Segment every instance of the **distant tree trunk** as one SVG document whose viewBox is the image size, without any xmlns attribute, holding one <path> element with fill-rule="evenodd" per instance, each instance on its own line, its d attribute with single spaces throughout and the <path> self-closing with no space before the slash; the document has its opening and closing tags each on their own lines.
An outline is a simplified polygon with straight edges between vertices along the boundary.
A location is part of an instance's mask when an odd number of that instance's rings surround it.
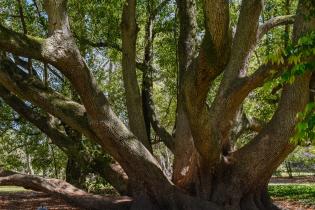
<svg viewBox="0 0 315 210">
<path fill-rule="evenodd" d="M 82 166 L 74 159 L 70 157 L 68 157 L 66 168 L 66 181 L 79 188 L 84 189 L 85 178 L 84 174 L 85 175 L 82 171 Z"/>
<path fill-rule="evenodd" d="M 289 178 L 293 178 L 292 171 L 291 162 L 289 161 L 285 161 L 286 172 L 288 173 Z"/>
<path fill-rule="evenodd" d="M 32 165 L 32 159 L 30 154 L 27 148 L 25 148 L 26 163 L 27 169 L 26 167 L 27 174 L 33 175 L 34 173 L 34 171 Z"/>
</svg>

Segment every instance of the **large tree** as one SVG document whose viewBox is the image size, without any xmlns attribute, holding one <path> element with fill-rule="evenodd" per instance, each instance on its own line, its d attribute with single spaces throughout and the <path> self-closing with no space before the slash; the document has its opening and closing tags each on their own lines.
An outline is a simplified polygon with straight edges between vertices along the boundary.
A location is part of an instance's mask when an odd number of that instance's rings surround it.
<svg viewBox="0 0 315 210">
<path fill-rule="evenodd" d="M 0 95 L 6 103 L 45 133 L 71 157 L 83 164 L 91 164 L 99 159 L 79 161 L 78 150 L 74 145 L 80 145 L 80 135 L 101 146 L 104 153 L 108 154 L 116 161 L 115 165 L 101 162 L 96 168 L 108 168 L 101 173 L 110 173 L 105 178 L 122 193 L 126 193 L 131 197 L 114 199 L 96 197 L 73 188 L 64 182 L 0 171 L 0 184 L 16 184 L 60 195 L 79 205 L 96 209 L 115 208 L 154 209 L 223 209 L 234 210 L 276 209 L 268 196 L 267 185 L 273 172 L 296 147 L 290 140 L 295 133 L 295 127 L 298 122 L 297 114 L 303 111 L 310 98 L 310 84 L 312 74 L 308 71 L 295 75 L 293 80 L 281 86 L 282 91 L 277 108 L 271 120 L 263 126 L 247 125 L 258 132 L 247 144 L 239 148 L 234 147 L 238 137 L 235 132 L 242 111 L 243 102 L 254 90 L 300 64 L 313 61 L 313 53 L 300 53 L 303 57 L 292 63 L 292 57 L 297 57 L 295 46 L 301 45 L 300 38 L 309 36 L 315 29 L 314 4 L 312 0 L 299 0 L 295 15 L 278 16 L 262 22 L 260 18 L 264 8 L 264 0 L 242 0 L 237 17 L 237 24 L 232 26 L 231 2 L 224 0 L 205 0 L 201 3 L 194 0 L 177 0 L 179 30 L 177 54 L 178 60 L 178 74 L 176 123 L 173 136 L 159 122 L 153 102 L 153 81 L 152 72 L 156 72 L 153 63 L 153 44 L 156 33 L 155 29 L 156 19 L 164 7 L 174 2 L 166 0 L 161 1 L 158 6 L 147 0 L 147 18 L 145 22 L 143 63 L 137 60 L 137 37 L 139 30 L 136 18 L 137 0 L 128 0 L 123 4 L 121 23 L 121 45 L 101 42 L 95 43 L 72 32 L 67 10 L 68 5 L 66 0 L 44 0 L 44 7 L 48 17 L 47 38 L 27 35 L 27 30 L 20 34 L 0 24 L 0 48 L 3 52 L 0 63 Z M 95 47 L 110 47 L 122 53 L 122 68 L 128 118 L 127 125 L 118 117 L 120 113 L 114 113 L 106 95 L 99 86 L 85 59 L 84 50 L 80 42 Z M 262 39 L 274 27 L 293 23 L 291 52 L 278 55 L 262 64 L 253 72 L 249 72 L 249 62 Z M 78 99 L 66 97 L 47 85 L 47 81 L 41 81 L 32 66 L 32 60 L 43 63 L 45 72 L 48 66 L 59 71 L 69 80 L 73 92 L 79 95 Z M 165 175 L 154 153 L 151 138 L 151 127 L 174 155 L 173 173 L 171 178 Z M 204 18 L 201 33 L 198 24 L 198 12 L 202 11 Z M 62 129 L 54 124 L 51 118 L 56 118 L 65 125 Z M 140 89 L 136 68 L 142 71 L 142 84 Z M 216 90 L 212 103 L 207 99 L 210 91 Z M 29 102 L 41 111 L 37 112 L 29 108 Z M 245 118 L 246 123 L 251 125 L 251 120 Z M 78 132 L 74 139 L 71 134 Z M 27 62 L 19 57 L 28 58 Z M 81 21 L 93 21 L 88 18 Z M 68 133 L 66 128 L 73 130 Z"/>
</svg>

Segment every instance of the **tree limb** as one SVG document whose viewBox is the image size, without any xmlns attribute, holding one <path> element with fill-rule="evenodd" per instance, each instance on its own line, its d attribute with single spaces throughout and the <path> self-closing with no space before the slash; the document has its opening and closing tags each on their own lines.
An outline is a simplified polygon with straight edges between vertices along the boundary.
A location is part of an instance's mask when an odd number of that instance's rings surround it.
<svg viewBox="0 0 315 210">
<path fill-rule="evenodd" d="M 278 16 L 271 19 L 267 21 L 263 24 L 259 26 L 258 33 L 258 40 L 259 40 L 267 33 L 272 29 L 279 26 L 284 25 L 293 24 L 295 20 L 296 15 L 287 15 L 283 16 Z"/>
<path fill-rule="evenodd" d="M 136 72 L 136 42 L 138 30 L 136 20 L 136 0 L 128 0 L 125 4 L 123 10 L 121 26 L 122 34 L 122 60 L 123 78 L 125 93 L 127 110 L 130 130 L 134 133 L 146 148 L 152 152 L 152 148 L 150 144 L 150 140 L 146 128 L 143 110 L 143 106 L 140 93 Z"/>
<path fill-rule="evenodd" d="M 85 109 L 82 105 L 68 99 L 62 95 L 45 86 L 40 80 L 34 77 L 30 77 L 24 72 L 17 67 L 12 61 L 8 60 L 2 60 L 0 63 L 0 83 L 12 92 L 30 101 L 40 107 L 44 110 L 61 119 L 76 130 L 83 133 L 86 136 L 91 139 L 97 139 L 89 127 Z"/>
<path fill-rule="evenodd" d="M 37 176 L 23 174 L 11 171 L 6 171 L 0 168 L 0 185 L 12 185 L 24 187 L 24 188 L 47 193 L 54 196 L 57 196 L 81 208 L 96 209 L 102 210 L 103 209 L 130 209 L 133 200 L 129 197 L 108 197 L 96 195 L 91 194 L 77 188 L 62 180 L 48 178 L 44 178 Z"/>
<path fill-rule="evenodd" d="M 14 54 L 19 55 L 25 57 L 31 57 L 38 60 L 45 60 L 42 54 L 42 45 L 44 41 L 44 39 L 39 38 L 26 35 L 15 32 L 4 27 L 0 24 L 0 46 L 2 50 L 14 53 Z"/>
<path fill-rule="evenodd" d="M 107 48 L 114 49 L 120 52 L 122 52 L 122 48 L 119 44 L 110 42 L 94 42 L 84 37 L 80 37 L 76 34 L 74 34 L 74 36 L 81 44 L 88 45 L 93 47 L 102 48 Z"/>
<path fill-rule="evenodd" d="M 160 138 L 165 145 L 173 152 L 174 152 L 175 148 L 175 142 L 173 137 L 160 123 L 160 122 L 157 117 L 154 109 L 154 105 L 152 99 L 148 102 L 149 106 L 149 116 L 152 127 L 156 133 Z"/>
<path fill-rule="evenodd" d="M 252 50 L 256 44 L 256 40 L 259 17 L 263 7 L 263 1 L 259 0 L 244 0 L 242 2 L 240 14 L 235 35 L 233 39 L 231 53 L 227 64 L 224 70 L 223 78 L 219 87 L 219 89 L 213 103 L 209 110 L 206 105 L 200 106 L 190 105 L 190 107 L 198 107 L 191 115 L 196 119 L 193 123 L 196 130 L 194 140 L 203 158 L 215 160 L 211 162 L 219 161 L 220 156 L 219 154 L 223 151 L 228 151 L 230 147 L 229 139 L 228 136 L 236 114 L 242 101 L 235 101 L 228 97 L 230 91 L 234 90 L 237 85 L 243 81 L 242 76 L 247 68 L 248 58 Z"/>
<path fill-rule="evenodd" d="M 270 178 L 272 171 L 276 169 L 279 165 L 296 146 L 290 142 L 290 138 L 294 135 L 296 123 L 298 122 L 297 113 L 302 112 L 309 101 L 310 94 L 310 85 L 311 73 L 307 72 L 302 75 L 296 77 L 294 83 L 284 85 L 281 98 L 279 102 L 278 108 L 272 119 L 258 135 L 253 140 L 238 151 L 235 152 L 234 157 L 237 159 L 236 168 L 248 161 L 245 168 L 239 168 L 237 174 L 244 174 L 245 180 L 248 180 L 247 177 L 258 177 L 252 180 L 255 184 L 255 188 L 260 185 L 262 180 Z M 298 7 L 296 21 L 294 27 L 293 40 L 296 44 L 298 38 L 315 29 L 315 18 L 311 17 L 308 21 L 305 21 L 305 15 L 308 15 L 314 9 L 314 5 L 307 1 L 300 1 Z M 244 181 L 244 189 L 249 188 L 250 182 L 246 181 L 246 184 Z"/>
<path fill-rule="evenodd" d="M 24 118 L 35 125 L 37 127 L 51 138 L 56 145 L 67 154 L 69 149 L 71 150 L 71 147 L 74 146 L 73 143 L 70 138 L 68 138 L 65 134 L 61 132 L 57 129 L 52 126 L 47 118 L 47 117 L 42 116 L 26 105 L 25 103 L 15 96 L 10 94 L 10 92 L 0 85 L 0 97 L 11 107 Z"/>
<path fill-rule="evenodd" d="M 2 86 L 0 84 L 0 96 L 5 102 L 25 119 L 33 124 L 49 137 L 55 145 L 59 147 L 68 157 L 72 157 L 83 165 L 89 165 L 110 183 L 114 187 L 116 188 L 118 192 L 125 194 L 127 193 L 127 180 L 128 178 L 125 174 L 121 168 L 119 171 L 119 165 L 109 163 L 108 160 L 104 161 L 102 157 L 93 157 L 92 161 L 86 160 L 89 155 L 86 151 L 81 151 L 78 146 L 80 143 L 77 139 L 73 139 L 68 136 L 63 132 L 56 128 L 48 117 L 36 112 L 25 104 L 25 103 L 18 98 L 12 94 Z M 94 168 L 90 162 L 92 162 L 95 166 Z"/>
</svg>

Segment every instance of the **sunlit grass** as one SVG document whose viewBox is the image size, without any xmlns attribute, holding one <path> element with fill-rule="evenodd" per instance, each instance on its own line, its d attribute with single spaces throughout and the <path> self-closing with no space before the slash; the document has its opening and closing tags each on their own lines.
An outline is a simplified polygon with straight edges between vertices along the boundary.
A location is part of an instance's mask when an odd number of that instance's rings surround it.
<svg viewBox="0 0 315 210">
<path fill-rule="evenodd" d="M 271 184 L 273 185 L 269 185 L 269 191 L 270 195 L 274 198 L 286 199 L 287 200 L 298 201 L 302 203 L 307 204 L 315 205 L 315 184 Z"/>
<path fill-rule="evenodd" d="M 15 186 L 0 186 L 0 193 L 10 193 L 23 192 L 27 191 L 27 190 L 21 187 Z"/>
</svg>

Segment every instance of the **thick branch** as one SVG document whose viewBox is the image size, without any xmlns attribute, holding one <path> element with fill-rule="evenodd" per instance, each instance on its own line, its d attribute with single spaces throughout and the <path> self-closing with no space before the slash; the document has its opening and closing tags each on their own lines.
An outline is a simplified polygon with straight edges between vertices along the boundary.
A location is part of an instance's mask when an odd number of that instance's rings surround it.
<svg viewBox="0 0 315 210">
<path fill-rule="evenodd" d="M 68 18 L 67 13 L 67 0 L 45 0 L 44 3 L 44 7 L 48 14 L 48 25 L 49 35 L 51 35 L 56 32 L 58 31 L 63 33 L 64 35 L 69 36 L 70 36 L 71 32 L 70 31 L 70 27 Z"/>
<path fill-rule="evenodd" d="M 0 168 L 0 185 L 12 185 L 19 186 L 37 191 L 41 191 L 47 193 L 51 195 L 60 197 L 69 202 L 81 208 L 96 209 L 102 210 L 103 209 L 130 209 L 133 200 L 129 197 L 107 197 L 96 195 L 91 194 L 81 190 L 77 188 L 62 180 L 54 179 L 46 179 L 41 177 L 29 175 L 21 174 L 16 172 L 10 171 L 6 171 Z"/>
<path fill-rule="evenodd" d="M 114 187 L 116 188 L 119 193 L 126 194 L 127 192 L 127 182 L 128 178 L 118 164 L 113 164 L 109 163 L 109 160 L 105 160 L 101 157 L 97 157 L 88 158 L 90 155 L 86 151 L 81 149 L 79 139 L 73 139 L 55 127 L 52 123 L 49 117 L 43 115 L 35 111 L 18 98 L 12 94 L 7 90 L 4 87 L 0 86 L 0 97 L 11 107 L 24 118 L 36 126 L 52 140 L 52 142 L 67 154 L 67 156 L 73 158 L 82 165 L 90 165 L 95 172 L 99 173 L 103 177 Z M 91 165 L 92 161 L 93 165 Z"/>
<path fill-rule="evenodd" d="M 69 149 L 74 146 L 74 142 L 63 133 L 58 130 L 58 129 L 53 127 L 50 122 L 48 118 L 43 116 L 40 114 L 35 112 L 32 108 L 27 106 L 25 103 L 15 96 L 13 95 L 7 90 L 2 86 L 0 86 L 0 97 L 11 107 L 24 118 L 30 122 L 32 123 L 53 140 L 54 144 L 59 145 L 57 146 L 67 154 Z"/>
<path fill-rule="evenodd" d="M 156 16 L 164 6 L 166 6 L 169 0 L 165 0 L 153 10 L 151 4 L 151 3 L 147 1 L 147 18 L 145 28 L 145 45 L 144 52 L 143 61 L 142 65 L 137 64 L 137 67 L 142 69 L 143 74 L 142 79 L 142 100 L 143 110 L 146 128 L 149 139 L 150 137 L 151 125 L 155 132 L 170 150 L 174 152 L 174 147 L 175 147 L 173 138 L 161 124 L 156 115 L 155 108 L 153 100 L 153 74 L 158 71 L 152 66 L 153 56 L 153 49 L 154 35 L 153 33 L 155 20 Z"/>
<path fill-rule="evenodd" d="M 257 179 L 252 179 L 256 186 L 259 186 L 261 179 L 267 179 L 271 176 L 271 172 L 277 168 L 278 166 L 295 147 L 290 141 L 291 136 L 295 133 L 295 128 L 297 121 L 297 113 L 302 112 L 309 101 L 309 86 L 311 75 L 308 71 L 303 75 L 297 76 L 292 84 L 286 84 L 283 88 L 282 94 L 278 108 L 272 119 L 262 131 L 254 140 L 235 153 L 235 156 L 238 161 L 236 167 L 242 165 L 247 161 L 246 167 L 241 167 L 237 173 L 241 176 L 243 175 L 247 181 L 247 177 L 254 177 Z M 297 42 L 298 38 L 315 29 L 315 18 L 313 17 L 309 20 L 305 21 L 305 15 L 308 15 L 314 9 L 314 5 L 311 2 L 303 0 L 299 2 L 296 21 L 294 27 L 293 41 Z M 246 186 L 244 181 L 244 188 L 249 187 L 250 183 L 246 181 L 246 182 Z"/>
<path fill-rule="evenodd" d="M 136 71 L 136 44 L 137 34 L 138 30 L 136 22 L 136 0 L 128 0 L 125 4 L 123 10 L 121 27 L 122 29 L 122 60 L 123 76 L 124 84 L 126 99 L 127 110 L 128 112 L 129 126 L 131 130 L 139 139 L 146 147 L 147 149 L 152 150 L 149 140 L 146 128 L 141 99 L 140 92 L 137 80 Z"/>
<path fill-rule="evenodd" d="M 146 102 L 148 110 L 149 109 L 147 114 L 150 116 L 148 116 L 151 126 L 152 124 L 152 127 L 156 133 L 165 145 L 173 152 L 174 152 L 175 148 L 175 141 L 172 135 L 167 131 L 165 127 L 162 126 L 157 116 L 156 115 L 154 103 L 151 95 L 149 95 Z"/>
<path fill-rule="evenodd" d="M 173 136 L 161 125 L 159 120 L 158 119 L 156 115 L 153 107 L 151 107 L 152 111 L 151 112 L 150 121 L 154 130 L 156 133 L 168 148 L 173 152 L 174 152 L 175 148 L 175 142 Z"/>
<path fill-rule="evenodd" d="M 211 52 L 206 52 L 208 59 L 211 58 L 210 65 L 216 63 L 221 69 L 229 56 L 230 38 L 231 34 L 229 22 L 230 22 L 230 18 L 229 5 L 228 1 L 224 0 L 204 0 L 204 9 L 206 29 L 207 33 L 206 37 L 207 41 L 205 48 L 211 51 Z M 212 55 L 213 59 L 211 59 Z M 217 61 L 214 60 L 217 59 Z M 211 57 L 210 54 L 211 53 Z"/>
<path fill-rule="evenodd" d="M 244 0 L 242 2 L 240 14 L 235 35 L 232 44 L 231 54 L 227 65 L 224 72 L 223 78 L 216 97 L 209 111 L 206 107 L 195 110 L 195 115 L 196 120 L 193 124 L 196 129 L 195 136 L 199 138 L 194 138 L 195 143 L 198 147 L 203 157 L 209 159 L 210 154 L 212 155 L 211 159 L 218 161 L 219 159 L 219 153 L 223 151 L 226 154 L 230 147 L 228 136 L 237 112 L 242 101 L 235 101 L 227 97 L 228 93 L 236 87 L 238 83 L 242 81 L 239 77 L 246 71 L 249 56 L 256 43 L 256 37 L 259 17 L 263 6 L 263 1 L 259 0 Z M 207 132 L 203 132 L 207 129 Z"/>
<path fill-rule="evenodd" d="M 259 40 L 267 33 L 274 28 L 280 26 L 284 25 L 293 24 L 295 20 L 296 15 L 284 15 L 286 16 L 281 16 L 275 17 L 269 20 L 263 24 L 264 25 L 259 26 L 258 33 L 258 40 Z"/>
<path fill-rule="evenodd" d="M 97 139 L 93 133 L 89 128 L 88 121 L 86 115 L 85 108 L 81 105 L 75 102 L 68 99 L 62 95 L 45 86 L 40 80 L 34 77 L 30 77 L 24 72 L 17 67 L 13 62 L 8 60 L 0 61 L 0 83 L 12 92 L 30 101 L 40 107 L 44 110 L 52 114 L 61 119 L 69 125 L 76 130 L 83 133 L 86 137 L 93 139 Z"/>
<path fill-rule="evenodd" d="M 198 160 L 196 157 L 197 152 L 193 142 L 191 130 L 189 123 L 187 114 L 185 110 L 184 83 L 186 72 L 190 72 L 188 67 L 192 65 L 196 51 L 196 29 L 197 25 L 196 20 L 196 2 L 193 0 L 183 0 L 185 1 L 178 0 L 177 3 L 179 16 L 180 32 L 178 42 L 178 74 L 177 78 L 178 82 L 178 86 L 176 118 L 175 141 L 175 146 L 173 170 L 173 180 L 175 184 L 185 190 L 189 190 L 194 183 L 194 177 L 196 173 L 196 169 Z"/>
<path fill-rule="evenodd" d="M 29 57 L 40 60 L 45 60 L 43 59 L 42 50 L 42 45 L 44 41 L 43 39 L 30 36 L 18 33 L 8 29 L 0 25 L 0 48 L 5 51 L 8 51 L 20 56 Z"/>
</svg>

